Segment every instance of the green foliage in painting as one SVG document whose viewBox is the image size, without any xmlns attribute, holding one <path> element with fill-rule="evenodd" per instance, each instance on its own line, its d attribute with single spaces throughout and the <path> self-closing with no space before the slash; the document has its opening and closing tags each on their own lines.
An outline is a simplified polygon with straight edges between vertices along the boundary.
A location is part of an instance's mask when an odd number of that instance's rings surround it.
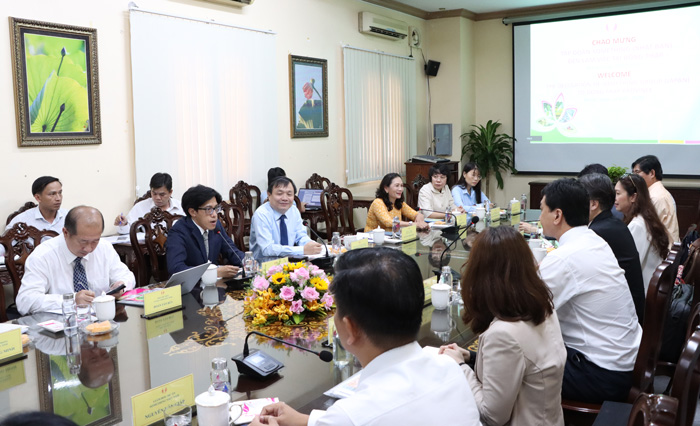
<svg viewBox="0 0 700 426">
<path fill-rule="evenodd" d="M 87 80 L 86 42 L 81 39 L 32 34 L 25 34 L 25 50 L 27 77 L 27 90 L 31 133 L 60 132 L 90 132 Z"/>
</svg>

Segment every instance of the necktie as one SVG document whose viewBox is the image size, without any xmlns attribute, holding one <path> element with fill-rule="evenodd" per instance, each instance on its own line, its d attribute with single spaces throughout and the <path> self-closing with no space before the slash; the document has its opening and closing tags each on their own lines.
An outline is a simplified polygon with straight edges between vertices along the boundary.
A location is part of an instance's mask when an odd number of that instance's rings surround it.
<svg viewBox="0 0 700 426">
<path fill-rule="evenodd" d="M 73 276 L 74 291 L 77 293 L 82 290 L 88 290 L 88 283 L 86 273 L 84 268 L 81 262 L 82 258 L 77 256 L 74 262 L 74 278 Z"/>
<path fill-rule="evenodd" d="M 283 245 L 289 245 L 288 237 L 287 228 L 285 221 L 286 219 L 286 215 L 282 214 L 280 218 L 280 244 Z"/>
<path fill-rule="evenodd" d="M 208 230 L 205 230 L 203 234 L 203 237 L 206 255 L 206 256 L 208 260 L 209 254 L 209 247 L 208 234 Z"/>
</svg>

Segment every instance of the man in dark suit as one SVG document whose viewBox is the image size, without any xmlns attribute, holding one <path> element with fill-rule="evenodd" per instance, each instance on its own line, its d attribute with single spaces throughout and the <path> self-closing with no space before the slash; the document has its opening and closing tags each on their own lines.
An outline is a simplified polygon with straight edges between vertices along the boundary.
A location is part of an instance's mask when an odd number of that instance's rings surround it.
<svg viewBox="0 0 700 426">
<path fill-rule="evenodd" d="M 606 241 L 614 253 L 620 267 L 625 271 L 625 275 L 633 300 L 639 323 L 643 323 L 645 304 L 644 284 L 639 257 L 633 238 L 628 228 L 623 222 L 612 215 L 611 209 L 614 203 L 615 195 L 611 179 L 606 175 L 594 173 L 582 176 L 579 180 L 587 190 L 590 199 L 589 228 Z"/>
<path fill-rule="evenodd" d="M 215 190 L 202 185 L 198 185 L 189 189 L 183 194 L 181 204 L 188 217 L 175 223 L 170 232 L 166 244 L 166 253 L 169 275 L 210 261 L 214 264 L 218 264 L 220 253 L 231 264 L 219 266 L 217 272 L 218 276 L 225 279 L 233 278 L 239 271 L 244 255 L 235 245 L 222 226 L 218 219 L 218 213 L 221 209 L 222 196 Z"/>
</svg>

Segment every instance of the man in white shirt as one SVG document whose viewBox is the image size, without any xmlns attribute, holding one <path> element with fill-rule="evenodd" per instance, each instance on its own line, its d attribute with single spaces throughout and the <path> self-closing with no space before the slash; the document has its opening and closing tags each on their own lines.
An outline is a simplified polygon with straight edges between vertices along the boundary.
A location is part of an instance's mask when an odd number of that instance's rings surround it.
<svg viewBox="0 0 700 426">
<path fill-rule="evenodd" d="M 25 271 L 16 302 L 19 312 L 23 315 L 49 311 L 60 311 L 63 293 L 75 293 L 76 304 L 90 303 L 95 296 L 124 284 L 127 289 L 133 289 L 135 282 L 134 274 L 120 260 L 118 255 L 110 243 L 100 238 L 104 228 L 104 221 L 101 213 L 95 207 L 79 206 L 70 210 L 66 216 L 62 235 L 41 244 L 28 257 L 25 264 Z"/>
<path fill-rule="evenodd" d="M 179 201 L 172 197 L 172 177 L 166 173 L 155 173 L 150 180 L 150 187 L 151 197 L 136 203 L 125 217 L 121 214 L 116 217 L 114 224 L 118 229 L 118 234 L 128 234 L 130 231 L 130 225 L 150 212 L 153 207 L 157 207 L 174 215 L 179 215 L 186 216 Z"/>
<path fill-rule="evenodd" d="M 268 405 L 250 425 L 313 426 L 408 425 L 480 425 L 479 414 L 473 395 L 459 366 L 447 356 L 424 352 L 415 340 L 421 325 L 424 295 L 420 269 L 410 256 L 389 248 L 379 247 L 350 251 L 338 259 L 331 289 L 337 308 L 334 320 L 338 334 L 344 348 L 355 355 L 363 367 L 357 388 L 352 396 L 336 401 L 327 411 L 313 410 L 310 415 L 301 414 L 284 403 Z"/>
<path fill-rule="evenodd" d="M 669 191 L 662 185 L 663 171 L 659 159 L 653 155 L 648 155 L 638 158 L 632 165 L 633 173 L 637 174 L 645 180 L 648 188 L 651 201 L 659 217 L 669 233 L 670 239 L 669 247 L 675 242 L 680 241 L 678 219 L 677 221 L 676 203 Z"/>
<path fill-rule="evenodd" d="M 563 178 L 549 184 L 542 190 L 541 213 L 540 220 L 545 235 L 556 238 L 559 242 L 559 248 L 549 253 L 539 266 L 541 276 L 552 292 L 554 306 L 557 312 L 564 342 L 567 348 L 567 360 L 562 388 L 562 398 L 600 404 L 603 400 L 626 401 L 632 380 L 632 374 L 642 334 L 624 272 L 619 266 L 615 256 L 610 247 L 601 237 L 587 227 L 589 218 L 589 196 L 583 185 L 574 179 Z"/>
</svg>

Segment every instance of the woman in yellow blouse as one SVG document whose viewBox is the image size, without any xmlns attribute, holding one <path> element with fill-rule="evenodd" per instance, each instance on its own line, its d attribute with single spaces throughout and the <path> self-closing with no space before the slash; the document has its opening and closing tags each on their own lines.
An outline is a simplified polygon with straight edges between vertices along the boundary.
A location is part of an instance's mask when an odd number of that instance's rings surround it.
<svg viewBox="0 0 700 426">
<path fill-rule="evenodd" d="M 415 223 L 418 229 L 422 229 L 427 228 L 423 214 L 415 211 L 404 201 L 403 192 L 404 191 L 403 182 L 399 174 L 395 173 L 390 173 L 383 178 L 376 192 L 376 198 L 371 205 L 369 209 L 366 223 L 365 232 L 381 227 L 386 231 L 392 231 L 393 217 L 398 217 L 400 221 L 401 226 L 408 226 Z"/>
</svg>

